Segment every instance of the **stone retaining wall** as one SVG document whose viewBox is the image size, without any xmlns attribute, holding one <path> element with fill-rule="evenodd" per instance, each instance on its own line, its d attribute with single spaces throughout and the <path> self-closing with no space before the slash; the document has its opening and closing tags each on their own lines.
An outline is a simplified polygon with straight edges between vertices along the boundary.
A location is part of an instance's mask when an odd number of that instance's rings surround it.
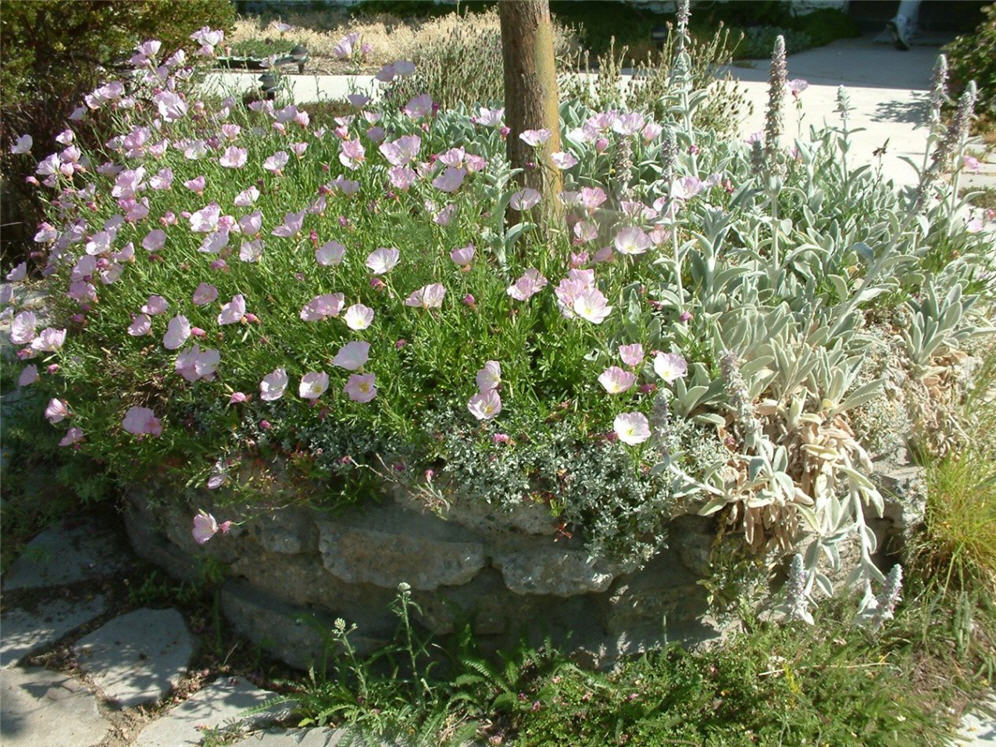
<svg viewBox="0 0 996 747">
<path fill-rule="evenodd" d="M 670 523 L 668 547 L 638 572 L 588 557 L 579 539 L 558 535 L 554 520 L 544 505 L 527 505 L 508 512 L 484 505 L 449 506 L 442 517 L 423 511 L 419 503 L 400 492 L 378 504 L 336 514 L 300 507 L 238 512 L 227 506 L 214 511 L 218 519 L 240 522 L 228 535 L 218 535 L 202 547 L 191 536 L 193 510 L 180 508 L 180 500 L 158 498 L 155 487 L 132 491 L 125 515 L 129 536 L 137 554 L 182 578 L 197 579 L 200 565 L 211 556 L 229 567 L 221 592 L 222 608 L 237 630 L 292 665 L 304 667 L 321 658 L 325 632 L 337 616 L 359 627 L 351 639 L 362 652 L 390 639 L 398 623 L 388 609 L 400 582 L 408 583 L 423 614 L 417 620 L 434 634 L 448 634 L 468 620 L 484 650 L 511 645 L 525 632 L 540 640 L 546 635 L 580 653 L 594 665 L 670 640 L 693 644 L 721 636 L 723 627 L 707 613 L 706 590 L 698 582 L 709 575 L 709 556 L 717 535 L 713 519 L 681 515 Z M 876 529 L 884 547 L 889 537 L 904 533 L 910 522 L 896 507 L 898 497 Z"/>
</svg>

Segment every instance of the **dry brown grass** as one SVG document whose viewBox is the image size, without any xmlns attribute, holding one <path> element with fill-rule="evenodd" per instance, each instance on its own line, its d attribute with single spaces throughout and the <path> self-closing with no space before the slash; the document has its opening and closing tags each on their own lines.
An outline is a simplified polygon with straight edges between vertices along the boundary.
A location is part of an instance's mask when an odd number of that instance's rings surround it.
<svg viewBox="0 0 996 747">
<path fill-rule="evenodd" d="M 229 40 L 234 43 L 256 39 L 284 40 L 305 45 L 312 60 L 308 64 L 308 72 L 323 73 L 347 72 L 349 64 L 336 59 L 332 49 L 347 34 L 358 33 L 362 42 L 370 45 L 371 49 L 360 69 L 365 72 L 376 72 L 382 65 L 401 59 L 412 59 L 419 49 L 428 46 L 434 40 L 450 37 L 458 28 L 467 33 L 499 33 L 497 12 L 459 15 L 452 13 L 440 17 L 421 20 L 405 20 L 386 14 L 352 21 L 343 10 L 330 9 L 326 12 L 290 12 L 281 19 L 295 28 L 284 32 L 279 31 L 275 20 L 264 21 L 252 18 L 239 18 Z"/>
</svg>

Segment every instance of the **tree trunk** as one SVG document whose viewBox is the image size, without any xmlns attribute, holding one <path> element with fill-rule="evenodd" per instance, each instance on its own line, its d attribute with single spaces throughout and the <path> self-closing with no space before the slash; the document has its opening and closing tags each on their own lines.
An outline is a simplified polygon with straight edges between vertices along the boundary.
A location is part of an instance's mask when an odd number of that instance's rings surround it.
<svg viewBox="0 0 996 747">
<path fill-rule="evenodd" d="M 563 210 L 558 196 L 562 189 L 562 177 L 550 156 L 561 149 L 559 129 L 559 104 L 553 43 L 553 29 L 548 0 L 500 0 L 499 5 L 503 59 L 505 99 L 505 121 L 510 130 L 507 139 L 507 154 L 513 168 L 524 169 L 519 181 L 523 186 L 535 189 L 541 193 L 540 211 L 543 229 L 548 232 L 560 226 Z M 519 136 L 523 131 L 545 129 L 552 134 L 545 143 L 535 148 L 522 141 Z"/>
</svg>

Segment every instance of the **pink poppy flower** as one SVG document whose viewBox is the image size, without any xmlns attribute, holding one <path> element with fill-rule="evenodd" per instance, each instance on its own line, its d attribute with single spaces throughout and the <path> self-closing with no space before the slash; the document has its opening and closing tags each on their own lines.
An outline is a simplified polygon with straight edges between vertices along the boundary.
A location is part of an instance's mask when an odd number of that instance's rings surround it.
<svg viewBox="0 0 996 747">
<path fill-rule="evenodd" d="M 84 433 L 80 427 L 70 427 L 64 436 L 59 442 L 58 446 L 67 446 L 74 445 L 80 442 L 84 439 Z"/>
<path fill-rule="evenodd" d="M 236 391 L 232 393 L 229 400 L 229 404 L 239 404 L 248 402 L 250 398 L 245 393 Z"/>
<path fill-rule="evenodd" d="M 380 248 L 369 254 L 364 264 L 371 270 L 374 275 L 380 275 L 385 274 L 391 270 L 397 265 L 400 255 L 400 251 L 395 248 Z"/>
<path fill-rule="evenodd" d="M 404 301 L 404 305 L 411 307 L 430 309 L 441 307 L 446 291 L 445 287 L 439 283 L 435 283 L 424 286 L 415 291 Z"/>
<path fill-rule="evenodd" d="M 71 417 L 71 413 L 67 404 L 62 400 L 53 397 L 49 402 L 45 409 L 44 414 L 50 423 L 54 424 L 60 422 L 66 418 Z"/>
<path fill-rule="evenodd" d="M 263 253 L 265 242 L 261 239 L 254 239 L 249 241 L 243 241 L 240 246 L 239 255 L 239 259 L 244 262 L 250 263 L 259 261 Z"/>
<path fill-rule="evenodd" d="M 655 373 L 663 380 L 668 383 L 672 383 L 679 378 L 685 377 L 687 373 L 687 362 L 680 354 L 659 352 L 655 357 L 653 365 Z"/>
<path fill-rule="evenodd" d="M 342 165 L 352 170 L 357 170 L 365 160 L 365 149 L 358 138 L 351 140 L 346 140 L 342 141 L 338 158 Z"/>
<path fill-rule="evenodd" d="M 299 314 L 300 318 L 305 321 L 321 321 L 328 318 L 338 316 L 341 311 L 344 304 L 344 295 L 341 293 L 318 295 L 304 306 Z"/>
<path fill-rule="evenodd" d="M 21 372 L 18 379 L 18 386 L 23 387 L 28 386 L 38 381 L 40 377 L 36 366 L 32 364 L 25 367 Z"/>
<path fill-rule="evenodd" d="M 368 402 L 375 398 L 377 393 L 377 388 L 375 384 L 375 374 L 351 374 L 348 379 L 343 391 L 352 401 L 364 403 Z"/>
<path fill-rule="evenodd" d="M 170 122 L 178 120 L 186 116 L 188 109 L 186 102 L 178 95 L 170 91 L 163 91 L 153 96 L 153 100 L 156 104 L 160 115 L 165 121 Z"/>
<path fill-rule="evenodd" d="M 122 426 L 125 431 L 134 435 L 143 435 L 147 434 L 156 437 L 160 436 L 162 432 L 162 427 L 161 423 L 152 410 L 148 408 L 135 406 L 130 408 L 123 419 Z"/>
<path fill-rule="evenodd" d="M 654 122 L 648 122 L 641 131 L 641 135 L 645 143 L 649 144 L 659 136 L 663 130 L 663 127 Z"/>
<path fill-rule="evenodd" d="M 491 109 L 484 107 L 479 107 L 477 115 L 471 119 L 481 125 L 487 127 L 501 127 L 503 123 L 504 108 Z"/>
<path fill-rule="evenodd" d="M 580 317 L 595 324 L 600 324 L 609 314 L 613 307 L 607 305 L 607 300 L 601 292 L 593 287 L 582 291 L 574 298 L 572 305 L 573 312 Z"/>
<path fill-rule="evenodd" d="M 519 138 L 528 145 L 535 147 L 544 143 L 550 138 L 552 133 L 548 129 L 544 129 L 526 130 L 519 134 Z"/>
<path fill-rule="evenodd" d="M 648 419 L 642 413 L 636 412 L 618 414 L 614 421 L 614 432 L 622 442 L 628 445 L 636 445 L 647 441 L 651 435 Z"/>
<path fill-rule="evenodd" d="M 478 420 L 490 420 L 499 415 L 502 409 L 502 403 L 497 390 L 493 389 L 485 392 L 479 392 L 471 397 L 467 406 L 470 413 Z"/>
<path fill-rule="evenodd" d="M 612 366 L 604 371 L 598 378 L 598 381 L 609 394 L 616 394 L 624 392 L 633 386 L 636 380 L 636 376 L 632 373 L 625 370 L 617 366 Z"/>
<path fill-rule="evenodd" d="M 792 79 L 787 82 L 786 86 L 793 97 L 798 97 L 798 95 L 809 87 L 809 85 L 807 81 L 803 79 Z"/>
<path fill-rule="evenodd" d="M 272 401 L 279 400 L 283 395 L 288 383 L 288 378 L 285 368 L 278 368 L 264 377 L 260 384 L 260 398 L 265 401 Z"/>
<path fill-rule="evenodd" d="M 26 261 L 18 264 L 6 275 L 6 279 L 12 283 L 21 281 L 27 276 L 26 265 Z M 54 232 L 52 238 L 56 238 Z"/>
<path fill-rule="evenodd" d="M 445 226 L 450 225 L 458 210 L 458 208 L 456 204 L 449 204 L 434 215 L 433 222 L 438 225 Z"/>
<path fill-rule="evenodd" d="M 154 229 L 145 236 L 142 241 L 142 247 L 151 253 L 162 249 L 165 244 L 168 235 L 162 229 Z"/>
<path fill-rule="evenodd" d="M 289 154 L 282 150 L 275 153 L 263 161 L 263 168 L 274 173 L 280 173 L 289 161 Z"/>
<path fill-rule="evenodd" d="M 250 236 L 258 234 L 262 225 L 262 215 L 261 211 L 257 210 L 249 214 L 243 216 L 238 219 L 238 225 L 240 230 L 245 234 Z"/>
<path fill-rule="evenodd" d="M 175 371 L 188 381 L 195 382 L 203 378 L 209 380 L 213 378 L 220 360 L 220 354 L 218 350 L 206 349 L 202 350 L 196 342 L 192 347 L 186 349 L 179 353 L 175 362 Z"/>
<path fill-rule="evenodd" d="M 629 112 L 631 113 L 622 114 L 615 118 L 611 125 L 612 131 L 623 136 L 630 136 L 640 131 L 643 127 L 645 123 L 645 118 L 638 112 Z"/>
<path fill-rule="evenodd" d="M 189 219 L 191 230 L 196 233 L 211 233 L 217 230 L 221 213 L 220 206 L 216 203 L 211 203 L 200 210 L 191 214 Z"/>
<path fill-rule="evenodd" d="M 421 138 L 416 135 L 407 135 L 394 140 L 380 145 L 378 149 L 392 166 L 403 166 L 410 162 L 418 155 L 421 145 Z"/>
<path fill-rule="evenodd" d="M 447 167 L 444 171 L 435 178 L 432 183 L 433 187 L 447 193 L 453 193 L 461 186 L 466 175 L 466 170 L 459 168 Z"/>
<path fill-rule="evenodd" d="M 251 186 L 238 194 L 233 200 L 233 204 L 238 207 L 247 207 L 255 203 L 261 193 L 255 186 Z"/>
<path fill-rule="evenodd" d="M 202 175 L 184 182 L 185 187 L 199 195 L 202 194 L 206 186 L 206 177 Z"/>
<path fill-rule="evenodd" d="M 327 373 L 323 372 L 308 372 L 303 376 L 299 386 L 299 396 L 313 401 L 319 398 L 327 390 L 329 383 L 329 377 Z"/>
<path fill-rule="evenodd" d="M 551 154 L 551 159 L 556 167 L 562 170 L 566 170 L 572 167 L 578 163 L 578 159 L 574 155 L 569 152 L 559 151 Z"/>
<path fill-rule="evenodd" d="M 15 345 L 21 345 L 30 343 L 35 338 L 37 320 L 35 314 L 30 311 L 22 311 L 15 316 L 11 322 L 10 335 L 10 341 Z"/>
<path fill-rule="evenodd" d="M 536 189 L 527 188 L 513 194 L 510 199 L 509 205 L 516 211 L 524 211 L 530 209 L 539 203 L 541 196 Z"/>
<path fill-rule="evenodd" d="M 218 295 L 218 289 L 213 285 L 203 282 L 198 285 L 193 294 L 192 299 L 193 303 L 198 306 L 203 306 L 211 303 L 217 299 Z"/>
<path fill-rule="evenodd" d="M 31 343 L 31 349 L 40 352 L 55 352 L 59 350 L 64 343 L 66 336 L 66 329 L 56 329 L 51 327 L 45 329 L 34 338 Z"/>
<path fill-rule="evenodd" d="M 241 128 L 238 124 L 227 123 L 221 125 L 221 134 L 228 140 L 236 140 L 241 132 Z"/>
<path fill-rule="evenodd" d="M 230 145 L 219 159 L 219 164 L 225 168 L 240 169 L 245 165 L 247 161 L 248 153 L 246 149 Z"/>
<path fill-rule="evenodd" d="M 343 317 L 345 322 L 349 328 L 355 331 L 360 331 L 368 328 L 371 324 L 374 317 L 374 310 L 362 304 L 354 304 L 347 309 Z"/>
<path fill-rule="evenodd" d="M 283 237 L 291 237 L 301 231 L 306 210 L 295 213 L 287 213 L 284 218 L 284 223 L 272 231 L 272 235 Z"/>
<path fill-rule="evenodd" d="M 501 367 L 499 361 L 489 360 L 485 364 L 476 374 L 476 381 L 480 393 L 485 393 L 495 389 L 501 384 Z"/>
<path fill-rule="evenodd" d="M 389 181 L 394 188 L 401 191 L 408 190 L 417 178 L 417 173 L 408 167 L 394 167 L 388 170 Z"/>
<path fill-rule="evenodd" d="M 598 187 L 583 187 L 580 191 L 580 202 L 586 211 L 591 212 L 598 208 L 607 198 L 606 192 Z"/>
<path fill-rule="evenodd" d="M 548 284 L 547 280 L 539 271 L 534 268 L 528 268 L 521 277 L 517 279 L 513 285 L 508 287 L 506 291 L 509 296 L 516 300 L 522 301 L 526 301 L 538 292 Z"/>
<path fill-rule="evenodd" d="M 344 245 L 336 241 L 330 241 L 315 249 L 315 256 L 317 264 L 324 266 L 333 266 L 338 265 L 342 262 L 346 249 Z"/>
<path fill-rule="evenodd" d="M 578 243 L 587 243 L 598 239 L 598 226 L 592 222 L 586 221 L 580 221 L 574 225 L 573 232 Z"/>
<path fill-rule="evenodd" d="M 615 249 L 622 254 L 633 255 L 637 255 L 645 253 L 650 246 L 650 240 L 646 233 L 638 227 L 634 226 L 628 226 L 618 231 L 615 237 L 614 242 Z"/>
<path fill-rule="evenodd" d="M 432 113 L 433 107 L 433 102 L 430 94 L 421 94 L 411 99 L 402 109 L 403 113 L 411 119 L 419 119 L 427 116 Z"/>
<path fill-rule="evenodd" d="M 191 326 L 187 318 L 181 315 L 178 315 L 170 320 L 163 342 L 164 347 L 171 350 L 179 349 L 186 341 L 190 337 L 191 331 Z"/>
<path fill-rule="evenodd" d="M 472 243 L 467 245 L 468 246 L 455 248 L 450 253 L 450 259 L 456 264 L 461 267 L 468 266 L 471 262 L 475 254 L 475 249 Z"/>
<path fill-rule="evenodd" d="M 644 358 L 644 351 L 642 345 L 637 343 L 626 345 L 619 345 L 618 352 L 623 363 L 631 367 L 635 367 L 641 364 Z"/>
<path fill-rule="evenodd" d="M 18 137 L 14 144 L 10 147 L 10 153 L 17 155 L 30 152 L 33 142 L 32 136 L 28 134 L 25 134 Z"/>
<path fill-rule="evenodd" d="M 369 354 L 370 344 L 365 341 L 352 341 L 345 344 L 338 352 L 332 361 L 333 365 L 349 370 L 356 370 L 362 367 L 369 359 Z"/>
<path fill-rule="evenodd" d="M 222 326 L 241 322 L 246 313 L 246 306 L 243 294 L 236 294 L 230 302 L 223 305 L 217 319 L 218 324 Z"/>
<path fill-rule="evenodd" d="M 192 536 L 198 544 L 203 545 L 219 532 L 226 533 L 230 526 L 230 522 L 225 522 L 224 525 L 219 525 L 215 518 L 210 514 L 200 510 L 193 520 Z"/>
<path fill-rule="evenodd" d="M 981 168 L 981 164 L 977 157 L 969 155 L 964 155 L 962 162 L 964 167 L 971 173 L 978 173 Z"/>
<path fill-rule="evenodd" d="M 132 336 L 143 336 L 151 334 L 151 318 L 146 314 L 138 314 L 133 320 L 127 329 L 127 333 Z"/>
</svg>

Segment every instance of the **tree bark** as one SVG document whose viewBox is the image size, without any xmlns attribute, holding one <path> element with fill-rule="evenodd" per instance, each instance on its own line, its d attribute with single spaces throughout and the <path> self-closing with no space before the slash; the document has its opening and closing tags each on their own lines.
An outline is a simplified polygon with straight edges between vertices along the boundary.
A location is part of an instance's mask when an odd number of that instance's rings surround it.
<svg viewBox="0 0 996 747">
<path fill-rule="evenodd" d="M 559 197 L 562 187 L 562 177 L 551 158 L 551 154 L 561 149 L 559 126 L 559 103 L 553 42 L 553 29 L 548 0 L 499 0 L 499 11 L 501 30 L 505 99 L 505 121 L 509 129 L 507 140 L 507 154 L 513 168 L 524 169 L 519 181 L 523 186 L 535 189 L 541 193 L 540 208 L 544 230 L 548 232 L 560 224 L 563 212 Z M 545 143 L 535 148 L 522 141 L 519 136 L 524 130 L 548 129 L 551 135 Z"/>
</svg>

